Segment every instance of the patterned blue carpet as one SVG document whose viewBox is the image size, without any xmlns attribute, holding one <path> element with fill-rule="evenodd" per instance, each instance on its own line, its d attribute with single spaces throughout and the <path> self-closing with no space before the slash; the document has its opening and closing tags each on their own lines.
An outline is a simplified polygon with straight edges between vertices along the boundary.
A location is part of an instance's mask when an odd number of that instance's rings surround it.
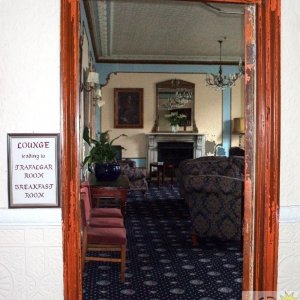
<svg viewBox="0 0 300 300">
<path fill-rule="evenodd" d="M 165 186 L 158 189 L 152 186 L 144 196 L 138 192 L 131 192 L 127 207 L 127 216 L 125 221 L 128 242 L 127 253 L 126 283 L 122 284 L 119 280 L 119 264 L 92 262 L 86 263 L 83 275 L 83 300 L 115 300 L 120 299 L 155 300 L 159 299 L 164 300 L 175 299 L 190 300 L 241 300 L 242 268 L 242 256 L 240 244 L 219 242 L 210 240 L 202 241 L 199 246 L 193 247 L 191 243 L 190 228 L 188 213 L 184 200 L 179 197 L 178 189 Z"/>
</svg>

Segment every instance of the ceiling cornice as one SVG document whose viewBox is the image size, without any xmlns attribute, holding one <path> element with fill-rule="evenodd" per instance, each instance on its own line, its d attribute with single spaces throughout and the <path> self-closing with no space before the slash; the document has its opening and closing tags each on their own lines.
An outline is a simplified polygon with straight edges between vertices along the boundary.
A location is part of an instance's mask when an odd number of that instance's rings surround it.
<svg viewBox="0 0 300 300">
<path fill-rule="evenodd" d="M 97 1 L 97 10 L 98 12 L 97 16 L 97 20 L 96 20 L 99 25 L 99 37 L 101 40 L 101 52 L 103 56 L 109 56 L 109 46 L 110 34 L 108 26 L 109 26 L 108 17 L 109 19 L 108 12 L 109 14 L 107 7 L 109 4 L 105 1 Z M 98 59 L 99 55 L 97 52 L 97 57 Z"/>
<path fill-rule="evenodd" d="M 137 37 L 133 34 L 139 34 L 132 25 L 132 20 L 135 20 L 135 15 L 139 20 L 143 20 L 141 13 L 147 14 L 145 11 L 139 10 L 132 14 L 129 24 L 128 35 L 123 29 L 123 34 L 116 38 L 115 31 L 120 34 L 120 23 L 115 23 L 119 26 L 115 28 L 114 22 L 118 22 L 119 17 L 123 18 L 123 12 L 120 8 L 118 2 L 103 0 L 96 1 L 84 0 L 84 9 L 85 7 L 96 63 L 106 62 L 115 63 L 131 63 L 135 64 L 142 63 L 162 63 L 167 64 L 171 63 L 180 64 L 215 64 L 219 63 L 219 57 L 212 53 L 215 56 L 202 56 L 209 52 L 203 50 L 212 40 L 216 33 L 210 36 L 210 41 L 205 40 L 198 45 L 201 50 L 198 56 L 195 50 L 195 43 L 191 42 L 191 48 L 186 51 L 183 50 L 183 43 L 178 44 L 181 48 L 176 54 L 176 46 L 174 46 L 174 30 L 178 29 L 179 24 L 173 28 L 173 33 L 168 36 L 163 35 L 157 39 L 157 46 L 164 46 L 158 51 L 156 50 L 160 48 L 153 48 L 153 55 L 151 50 L 153 45 L 149 44 L 149 39 L 153 38 L 153 30 L 147 37 L 145 32 L 144 38 L 139 35 L 139 39 L 131 40 L 131 37 Z M 240 57 L 237 57 L 238 53 L 228 51 L 228 55 L 233 54 L 234 56 L 224 56 L 221 64 L 238 64 Z M 198 36 L 202 38 L 203 32 L 199 35 L 195 29 L 189 26 L 194 23 L 188 22 L 187 31 L 190 39 Z M 130 12 L 130 9 L 123 5 L 124 14 Z M 171 16 L 176 15 L 178 10 L 170 12 Z M 196 17 L 196 15 L 192 13 L 191 9 L 186 12 Z M 155 1 L 158 12 L 160 11 L 160 6 Z M 157 25 L 158 18 L 153 22 L 153 26 Z M 117 14 L 118 19 L 114 21 L 114 14 Z M 145 29 L 152 26 L 150 21 Z M 184 38 L 181 42 L 190 42 Z M 217 29 L 222 31 L 222 26 Z M 163 33 L 164 27 L 160 27 Z M 132 40 L 137 44 L 131 44 Z M 231 41 L 235 41 L 231 36 Z M 142 46 L 145 42 L 147 46 Z M 164 41 L 169 43 L 165 45 Z M 169 14 L 169 11 L 164 12 Z M 118 44 L 120 40 L 121 44 Z"/>
<path fill-rule="evenodd" d="M 187 61 L 161 60 L 125 60 L 121 59 L 117 60 L 106 59 L 102 59 L 95 62 L 100 63 L 112 63 L 133 64 L 168 64 L 195 65 L 220 65 L 220 61 Z M 226 65 L 231 66 L 237 65 L 238 67 L 239 63 L 236 61 L 222 61 L 222 65 Z"/>
</svg>

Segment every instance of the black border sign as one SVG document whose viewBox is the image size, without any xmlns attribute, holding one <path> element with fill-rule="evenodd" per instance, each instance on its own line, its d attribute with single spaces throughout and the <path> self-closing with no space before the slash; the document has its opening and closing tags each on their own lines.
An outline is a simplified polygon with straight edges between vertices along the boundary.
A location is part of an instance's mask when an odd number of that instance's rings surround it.
<svg viewBox="0 0 300 300">
<path fill-rule="evenodd" d="M 58 161 L 59 153 L 58 149 L 59 141 L 59 134 L 21 134 L 7 134 L 8 156 L 8 176 L 9 208 L 24 208 L 59 207 L 59 174 Z"/>
</svg>

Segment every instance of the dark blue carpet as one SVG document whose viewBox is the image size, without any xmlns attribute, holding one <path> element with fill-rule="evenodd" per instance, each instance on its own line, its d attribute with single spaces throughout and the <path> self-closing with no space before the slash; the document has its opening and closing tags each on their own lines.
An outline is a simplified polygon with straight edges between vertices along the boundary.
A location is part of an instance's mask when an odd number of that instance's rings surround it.
<svg viewBox="0 0 300 300">
<path fill-rule="evenodd" d="M 159 299 L 164 300 L 178 299 L 187 300 L 191 299 L 204 300 L 241 300 L 242 268 L 242 255 L 240 245 L 235 243 L 227 243 L 209 240 L 203 241 L 196 247 L 192 247 L 190 235 L 190 224 L 187 209 L 183 199 L 181 199 L 176 188 L 165 187 L 157 188 L 151 187 L 144 197 L 140 192 L 131 192 L 127 206 L 127 214 L 125 222 L 127 231 L 128 246 L 127 257 L 126 284 L 122 284 L 119 280 L 119 264 L 92 262 L 86 263 L 83 275 L 83 290 L 84 300 L 124 299 L 153 300 Z"/>
</svg>

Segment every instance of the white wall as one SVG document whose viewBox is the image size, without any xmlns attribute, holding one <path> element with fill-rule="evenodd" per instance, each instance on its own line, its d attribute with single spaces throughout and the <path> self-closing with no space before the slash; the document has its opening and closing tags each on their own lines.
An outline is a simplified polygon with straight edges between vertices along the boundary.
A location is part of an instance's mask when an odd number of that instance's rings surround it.
<svg viewBox="0 0 300 300">
<path fill-rule="evenodd" d="M 299 117 L 300 105 L 299 97 L 300 93 L 300 85 L 294 79 L 294 75 L 300 70 L 300 37 L 299 33 L 300 23 L 300 0 L 290 0 L 288 1 L 281 1 L 282 12 L 281 64 L 281 155 L 280 202 L 280 218 L 279 249 L 279 268 L 278 289 L 283 290 L 294 290 L 298 291 L 300 297 L 300 195 L 300 191 L 299 187 L 300 177 L 300 157 L 299 153 L 300 141 L 298 134 L 300 126 L 300 119 Z"/>
<path fill-rule="evenodd" d="M 0 89 L 1 93 L 0 108 L 0 219 L 0 299 L 28 299 L 32 300 L 51 299 L 56 300 L 63 299 L 62 242 L 61 219 L 61 209 L 8 209 L 7 174 L 7 133 L 60 133 L 60 0 L 12 0 L 6 1 L 0 0 Z"/>
</svg>

